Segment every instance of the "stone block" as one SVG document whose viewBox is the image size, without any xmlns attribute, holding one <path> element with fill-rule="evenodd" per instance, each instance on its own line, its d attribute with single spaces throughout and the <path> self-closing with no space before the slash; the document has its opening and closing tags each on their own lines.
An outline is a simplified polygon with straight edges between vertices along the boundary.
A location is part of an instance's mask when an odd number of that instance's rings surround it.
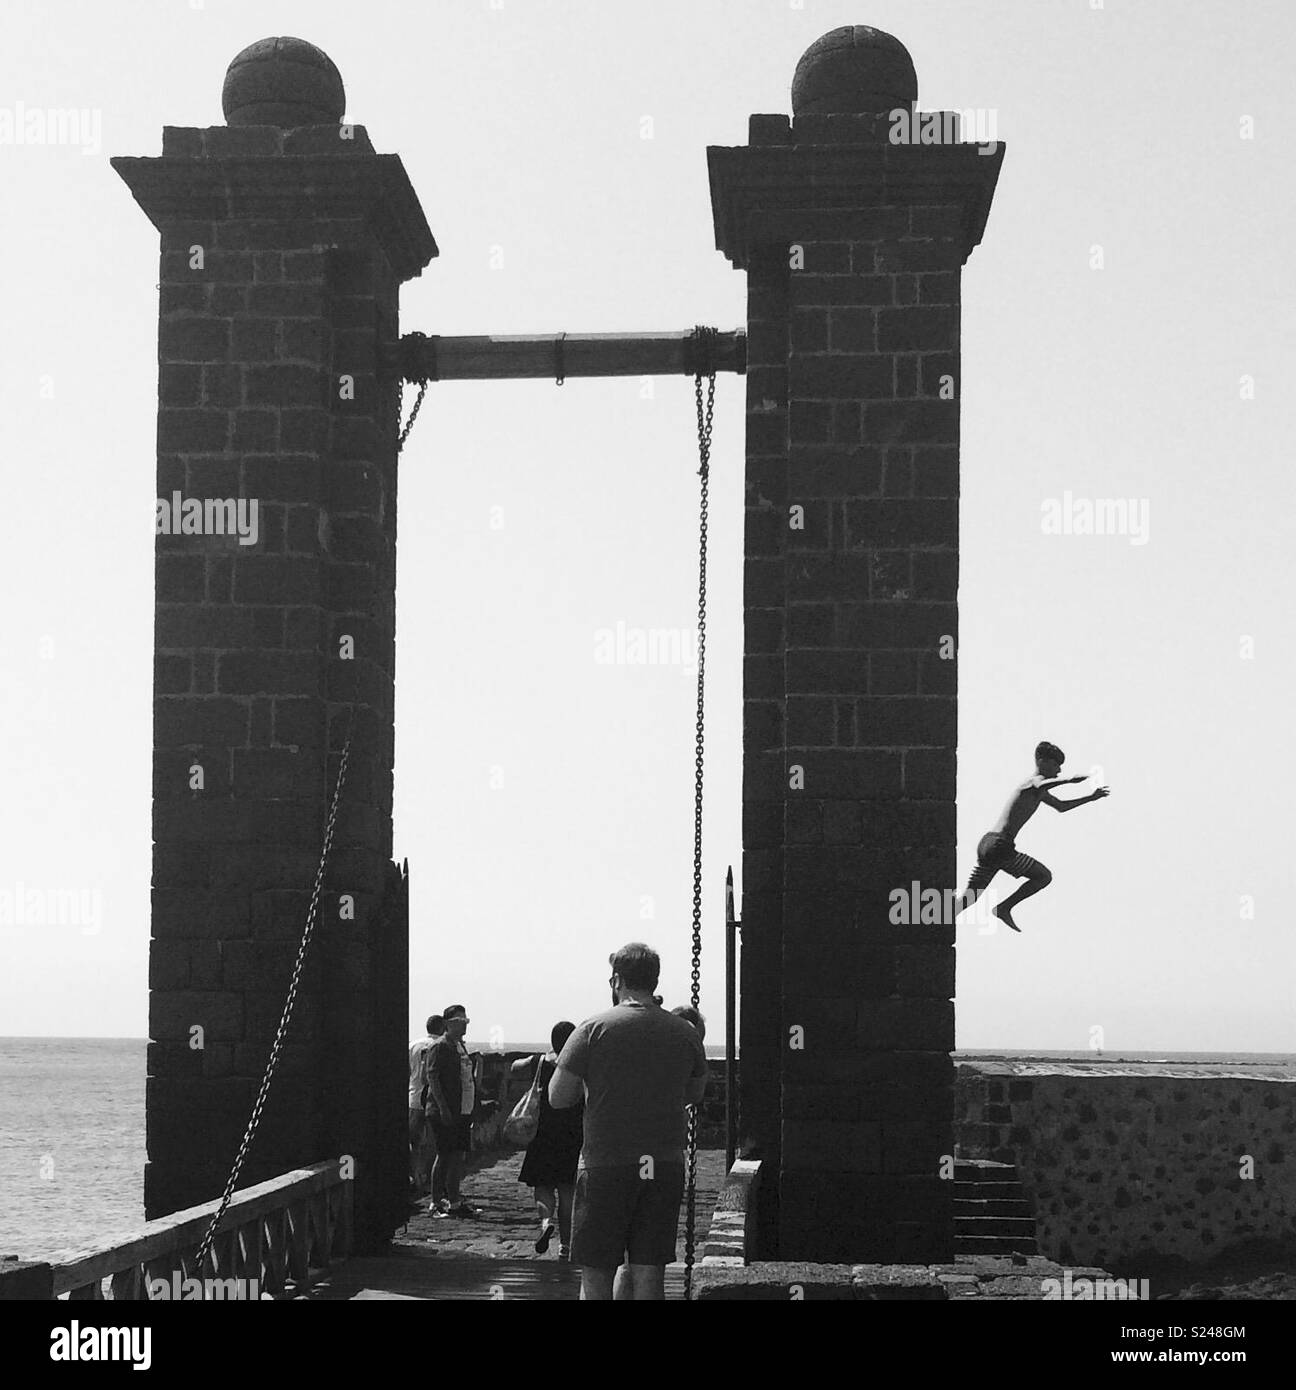
<svg viewBox="0 0 1296 1390">
<path fill-rule="evenodd" d="M 855 702 L 856 722 L 855 746 L 867 748 L 922 747 L 953 748 L 957 740 L 957 706 L 953 697 L 904 697 L 863 697 Z"/>
<path fill-rule="evenodd" d="M 280 362 L 272 366 L 249 366 L 245 374 L 246 401 L 249 407 L 260 405 L 291 407 L 323 406 L 326 400 L 326 377 L 319 367 L 287 364 Z M 288 290 L 297 287 L 270 287 Z"/>
<path fill-rule="evenodd" d="M 867 1301 L 933 1300 L 942 1302 L 948 1298 L 948 1290 L 938 1275 L 934 1276 L 929 1265 L 852 1265 L 852 1280 L 856 1299 Z"/>
<path fill-rule="evenodd" d="M 228 447 L 230 432 L 230 414 L 227 410 L 175 408 L 163 406 L 158 411 L 157 448 L 159 453 L 184 453 L 220 451 Z"/>
<path fill-rule="evenodd" d="M 871 653 L 868 658 L 868 689 L 865 693 L 874 696 L 913 695 L 918 693 L 918 661 L 914 654 L 906 652 L 884 651 Z M 902 552 L 903 560 L 907 566 L 909 555 Z"/>
<path fill-rule="evenodd" d="M 958 503 L 952 499 L 934 498 L 916 499 L 897 498 L 893 499 L 849 501 L 846 509 L 847 545 L 873 548 L 902 547 L 913 545 L 957 547 L 958 537 Z"/>
<path fill-rule="evenodd" d="M 321 576 L 319 560 L 307 557 L 241 556 L 236 559 L 234 569 L 234 599 L 236 603 L 291 605 L 318 604 L 320 597 Z"/>
<path fill-rule="evenodd" d="M 933 1175 L 939 1172 L 942 1160 L 953 1151 L 952 1120 L 952 1093 L 944 1091 L 943 1096 L 948 1105 L 944 1118 L 933 1114 L 922 1119 L 906 1120 L 887 1120 L 882 1125 L 882 1166 L 885 1173 L 896 1175 Z"/>
<path fill-rule="evenodd" d="M 233 412 L 233 431 L 231 439 L 231 449 L 240 455 L 273 449 L 278 443 L 280 436 L 280 412 L 273 409 L 243 409 Z"/>
<path fill-rule="evenodd" d="M 872 274 L 873 264 L 873 251 L 870 245 L 867 254 L 867 265 L 858 265 L 859 253 L 853 249 L 852 256 L 853 274 L 849 277 L 796 275 L 791 284 L 793 308 L 827 306 L 831 310 L 846 306 L 879 306 L 892 304 L 894 292 L 893 278 L 886 274 Z"/>
<path fill-rule="evenodd" d="M 874 269 L 883 274 L 901 274 L 907 272 L 957 272 L 961 267 L 964 243 L 961 238 L 891 241 L 878 246 Z"/>
<path fill-rule="evenodd" d="M 842 594 L 838 600 L 837 639 L 840 646 L 872 650 L 884 649 L 938 650 L 943 637 L 957 634 L 957 611 L 955 603 L 909 602 L 901 604 L 881 602 L 850 602 L 850 594 Z"/>
<path fill-rule="evenodd" d="M 202 369 L 199 365 L 173 364 L 165 362 L 159 367 L 159 403 L 165 407 L 197 407 L 201 402 Z M 201 287 L 183 287 L 183 289 L 165 290 L 163 295 L 196 294 L 201 298 L 202 292 Z"/>
<path fill-rule="evenodd" d="M 937 652 L 930 652 L 919 655 L 919 691 L 923 696 L 932 695 L 953 696 L 957 694 L 957 666 L 955 661 Z"/>
<path fill-rule="evenodd" d="M 789 450 L 787 476 L 789 495 L 801 499 L 824 498 L 858 498 L 874 496 L 880 492 L 882 479 L 882 457 L 879 450 L 869 447 L 844 445 L 818 446 L 801 445 Z"/>
<path fill-rule="evenodd" d="M 888 400 L 892 393 L 892 364 L 888 357 L 865 353 L 834 353 L 823 356 L 794 355 L 789 367 L 789 391 L 791 396 L 798 399 Z M 872 347 L 871 342 L 862 341 L 859 345 L 868 350 Z"/>
<path fill-rule="evenodd" d="M 784 1120 L 790 1124 L 798 1124 L 803 1121 L 834 1122 L 855 1121 L 861 1119 L 857 1098 L 836 1085 L 818 1084 L 812 1082 L 789 1084 L 785 1083 L 782 1096 L 782 1112 Z"/>
<path fill-rule="evenodd" d="M 784 622 L 784 610 L 780 608 L 767 609 L 748 609 L 744 615 L 744 650 L 748 653 L 777 653 L 783 645 Z"/>
<path fill-rule="evenodd" d="M 955 399 L 959 396 L 960 368 L 959 359 L 957 353 L 925 352 L 915 359 L 917 366 L 917 394 L 927 398 Z M 956 472 L 953 478 L 946 476 L 940 479 L 941 487 L 928 486 L 922 495 L 939 496 L 958 496 L 958 480 Z M 944 451 L 948 451 L 948 446 L 944 446 Z"/>
<path fill-rule="evenodd" d="M 861 843 L 863 812 L 861 804 L 853 801 L 833 800 L 824 802 L 823 819 L 823 839 L 825 844 L 855 845 Z"/>
<path fill-rule="evenodd" d="M 231 325 L 228 319 L 194 315 L 187 315 L 182 317 L 162 318 L 159 327 L 159 359 L 168 363 L 223 363 L 230 359 Z"/>
<path fill-rule="evenodd" d="M 790 695 L 786 703 L 786 730 L 787 746 L 792 748 L 821 747 L 832 747 L 836 740 L 836 708 L 833 699 Z"/>
<path fill-rule="evenodd" d="M 849 799 L 857 802 L 899 797 L 901 786 L 901 754 L 891 751 L 842 749 L 829 752 L 807 751 L 799 756 L 804 772 L 804 791 L 811 795 L 827 799 Z"/>
<path fill-rule="evenodd" d="M 771 509 L 748 507 L 745 512 L 744 529 L 744 553 L 748 558 L 777 556 L 781 554 L 787 537 L 786 516 Z"/>
<path fill-rule="evenodd" d="M 793 648 L 786 653 L 785 662 L 786 689 L 791 694 L 820 695 L 866 695 L 869 687 L 869 669 L 867 656 L 853 651 L 824 651 Z"/>
<path fill-rule="evenodd" d="M 819 801 L 807 798 L 797 798 L 786 803 L 785 820 L 785 843 L 790 844 L 813 844 L 822 842 L 822 805 Z"/>
<path fill-rule="evenodd" d="M 869 393 L 857 392 L 856 399 L 887 399 L 891 394 L 889 378 L 894 365 L 890 356 L 878 354 L 877 322 L 880 309 L 871 306 L 832 307 L 829 317 L 829 341 L 834 352 L 876 354 L 867 359 L 873 363 L 874 383 L 878 389 Z M 888 288 L 885 281 L 879 279 L 877 298 L 879 303 L 890 303 L 890 294 L 882 295 Z"/>
<path fill-rule="evenodd" d="M 947 401 L 918 399 L 913 401 L 894 402 L 886 401 L 869 403 L 865 408 L 864 435 L 866 442 L 875 445 L 902 444 L 958 444 L 958 399 Z"/>
<path fill-rule="evenodd" d="M 885 998 L 893 992 L 895 980 L 894 956 L 891 948 L 860 945 L 847 924 L 838 939 L 813 942 L 785 941 L 781 984 L 789 1000 L 805 997 L 831 999 Z"/>
<path fill-rule="evenodd" d="M 150 944 L 148 970 L 149 990 L 181 991 L 186 989 L 189 983 L 189 942 L 184 940 L 155 940 Z"/>
<path fill-rule="evenodd" d="M 797 602 L 789 605 L 787 610 L 788 628 L 787 642 L 789 647 L 829 647 L 835 644 L 836 611 L 831 603 Z"/>
<path fill-rule="evenodd" d="M 881 1126 L 874 1122 L 801 1120 L 791 1124 L 785 1111 L 782 1144 L 783 1170 L 793 1169 L 813 1173 L 877 1173 L 882 1169 Z"/>
<path fill-rule="evenodd" d="M 904 801 L 871 803 L 861 808 L 860 842 L 865 846 L 890 847 L 947 846 L 952 850 L 955 845 L 955 808 L 952 802 L 906 800 Z M 909 882 L 897 886 L 909 889 Z"/>
<path fill-rule="evenodd" d="M 234 319 L 231 332 L 231 357 L 240 364 L 272 363 L 278 358 L 280 350 L 280 322 L 275 319 L 251 318 L 242 317 Z M 278 403 L 250 397 L 248 402 L 250 406 Z"/>
<path fill-rule="evenodd" d="M 755 1262 L 739 1268 L 699 1268 L 694 1271 L 691 1294 L 693 1301 L 851 1301 L 855 1297 L 850 1266 L 787 1262 Z"/>
<path fill-rule="evenodd" d="M 901 997 L 950 999 L 954 998 L 956 957 L 954 951 L 944 946 L 917 944 L 895 947 L 896 991 Z"/>
<path fill-rule="evenodd" d="M 320 658 L 313 652 L 236 651 L 223 653 L 218 661 L 218 688 L 223 695 L 271 694 L 275 695 L 308 697 L 318 693 L 320 681 Z"/>
<path fill-rule="evenodd" d="M 154 691 L 160 695 L 187 693 L 190 689 L 193 677 L 193 665 L 190 658 L 178 655 L 154 654 Z"/>
<path fill-rule="evenodd" d="M 899 1051 L 952 1051 L 954 1046 L 954 1017 L 953 1004 L 947 1000 L 900 999 L 860 1002 L 855 1041 L 863 1049 L 881 1049 L 892 1048 Z"/>
<path fill-rule="evenodd" d="M 877 347 L 882 352 L 923 352 L 952 351 L 958 347 L 959 314 L 956 307 L 904 306 L 877 309 Z"/>
<path fill-rule="evenodd" d="M 956 754 L 953 747 L 945 748 L 909 748 L 904 751 L 903 785 L 905 796 L 910 798 L 952 801 L 956 794 Z"/>
<path fill-rule="evenodd" d="M 282 448 L 287 452 L 305 456 L 325 449 L 328 440 L 331 418 L 327 409 L 287 408 L 282 410 L 260 410 L 259 414 L 271 414 L 276 421 Z M 240 412 L 245 415 L 251 412 Z"/>
<path fill-rule="evenodd" d="M 213 1041 L 239 1041 L 243 1035 L 244 1014 L 242 995 L 224 991 L 166 990 L 153 990 L 150 994 L 149 1026 L 151 1039 L 157 1041 L 186 1040 L 193 1036 L 191 1029 L 202 1027 L 204 1037 Z"/>
<path fill-rule="evenodd" d="M 154 745 L 159 749 L 187 746 L 235 746 L 247 744 L 250 712 L 246 701 L 227 698 L 173 696 L 154 698 Z"/>
</svg>

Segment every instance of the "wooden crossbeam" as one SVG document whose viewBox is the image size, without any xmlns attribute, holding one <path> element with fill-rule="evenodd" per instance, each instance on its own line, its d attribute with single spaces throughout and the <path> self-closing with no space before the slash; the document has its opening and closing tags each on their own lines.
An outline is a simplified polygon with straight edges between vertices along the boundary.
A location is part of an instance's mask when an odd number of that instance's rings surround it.
<svg viewBox="0 0 1296 1390">
<path fill-rule="evenodd" d="M 691 332 L 612 334 L 437 336 L 403 335 L 393 367 L 405 381 L 522 379 L 705 374 L 709 371 L 744 373 L 746 364 L 746 333 L 739 330 L 715 334 L 709 362 L 701 361 L 697 341 Z"/>
</svg>

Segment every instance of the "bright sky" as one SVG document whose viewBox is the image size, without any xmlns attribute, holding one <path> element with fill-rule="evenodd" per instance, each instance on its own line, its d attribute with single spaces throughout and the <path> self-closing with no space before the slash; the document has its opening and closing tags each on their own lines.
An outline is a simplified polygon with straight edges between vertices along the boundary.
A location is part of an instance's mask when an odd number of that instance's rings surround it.
<svg viewBox="0 0 1296 1390">
<path fill-rule="evenodd" d="M 1291 718 L 1291 381 L 1293 362 L 1289 100 L 1294 12 L 1282 0 L 1174 5 L 1135 0 L 793 2 L 456 0 L 450 3 L 10 3 L 0 55 L 0 109 L 74 107 L 102 112 L 100 149 L 0 145 L 7 330 L 0 342 L 6 541 L 1 553 L 0 710 L 8 736 L 0 808 L 0 889 L 98 893 L 97 928 L 0 926 L 0 1034 L 141 1036 L 146 1032 L 157 236 L 106 159 L 160 153 L 162 125 L 218 125 L 224 67 L 248 43 L 273 33 L 303 36 L 328 51 L 346 80 L 349 118 L 404 161 L 443 254 L 403 295 L 403 329 L 434 333 L 631 331 L 744 324 L 744 280 L 713 247 L 705 146 L 745 144 L 749 112 L 785 112 L 796 59 L 825 30 L 863 21 L 897 34 L 913 53 L 924 108 L 993 108 L 1008 151 L 986 234 L 963 276 L 960 873 L 1042 737 L 1064 747 L 1070 773 L 1100 765 L 1112 798 L 1062 819 L 1043 810 L 1018 843 L 1054 869 L 1054 886 L 1019 911 L 1024 935 L 959 933 L 958 1045 L 1083 1049 L 1099 1027 L 1106 1049 L 1292 1050 L 1291 817 L 1275 760 Z M 638 937 L 662 950 L 667 1003 L 686 999 L 691 888 L 693 683 L 686 669 L 596 663 L 599 629 L 690 628 L 694 603 L 697 483 L 691 382 L 629 380 L 435 385 L 401 462 L 395 845 L 412 866 L 410 1027 L 450 1000 L 469 1004 L 473 1037 L 529 1040 L 605 1006 L 608 951 Z M 719 382 L 713 472 L 704 1012 L 723 1038 L 723 872 L 740 864 L 742 382 Z M 1148 537 L 1043 534 L 1042 508 L 1066 495 L 1147 502 Z"/>
</svg>

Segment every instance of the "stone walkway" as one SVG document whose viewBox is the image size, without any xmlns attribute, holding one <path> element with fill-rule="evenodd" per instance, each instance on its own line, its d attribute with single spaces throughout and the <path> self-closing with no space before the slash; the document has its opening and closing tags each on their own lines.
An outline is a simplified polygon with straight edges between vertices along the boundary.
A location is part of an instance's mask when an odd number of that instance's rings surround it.
<svg viewBox="0 0 1296 1390">
<path fill-rule="evenodd" d="M 474 1218 L 427 1216 L 428 1199 L 423 1199 L 402 1232 L 397 1233 L 387 1255 L 350 1258 L 304 1295 L 312 1301 L 365 1300 L 574 1301 L 579 1295 L 579 1272 L 575 1266 L 559 1260 L 556 1236 L 545 1256 L 536 1255 L 533 1245 L 538 1229 L 531 1192 L 518 1182 L 522 1153 L 477 1157 L 462 1184 L 463 1196 L 482 1213 Z M 696 1239 L 701 1251 L 724 1172 L 724 1150 L 699 1150 L 697 1170 Z M 683 1299 L 683 1260 L 666 1267 L 666 1298 Z M 684 1209 L 680 1210 L 679 1251 L 684 1254 Z"/>
<path fill-rule="evenodd" d="M 431 1218 L 427 1213 L 429 1198 L 421 1199 L 406 1228 L 395 1236 L 392 1247 L 417 1246 L 424 1255 L 530 1259 L 535 1261 L 558 1262 L 558 1241 L 556 1235 L 546 1256 L 537 1256 L 532 1245 L 539 1230 L 530 1189 L 522 1186 L 517 1180 L 524 1153 L 481 1156 L 461 1184 L 464 1197 L 482 1211 L 479 1218 Z M 724 1150 L 698 1150 L 696 1236 L 699 1248 L 703 1243 L 724 1173 Z M 685 1214 L 682 1203 L 679 1231 L 679 1249 L 683 1255 Z"/>
</svg>

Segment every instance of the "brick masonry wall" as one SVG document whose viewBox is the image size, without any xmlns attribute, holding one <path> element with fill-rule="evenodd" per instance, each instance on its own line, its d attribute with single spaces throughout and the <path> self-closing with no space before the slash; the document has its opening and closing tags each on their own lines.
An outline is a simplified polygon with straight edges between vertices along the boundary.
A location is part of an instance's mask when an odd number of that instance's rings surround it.
<svg viewBox="0 0 1296 1390">
<path fill-rule="evenodd" d="M 783 654 L 787 619 L 781 568 L 774 556 L 750 553 L 754 538 L 768 536 L 775 502 L 787 495 L 787 453 L 788 259 L 782 247 L 763 247 L 753 254 L 748 270 L 744 607 L 743 768 L 743 837 L 740 1046 L 742 1061 L 740 1080 L 744 1148 L 756 1148 L 776 1169 L 780 1143 L 779 1106 L 781 1047 L 776 1025 L 781 1009 L 785 764 L 782 745 Z"/>
<path fill-rule="evenodd" d="M 158 535 L 156 560 L 153 940 L 151 945 L 146 1212 L 150 1218 L 218 1195 L 242 1134 L 277 1025 L 307 911 L 344 739 L 353 746 L 316 931 L 274 1086 L 240 1186 L 323 1157 L 351 1154 L 357 1161 L 357 1237 L 366 1239 L 365 1177 L 385 1167 L 386 1130 L 403 1107 L 379 1078 L 403 1070 L 406 1040 L 389 1022 L 405 1013 L 405 943 L 387 939 L 404 928 L 391 867 L 397 382 L 379 375 L 378 344 L 396 341 L 398 286 L 436 250 L 402 172 L 373 152 L 362 127 L 343 143 L 338 128 L 166 130 L 163 158 L 113 161 L 161 233 L 157 496 L 257 502 L 256 543 L 225 535 Z M 423 261 L 400 236 L 373 230 L 394 206 L 415 244 L 424 233 Z"/>
<path fill-rule="evenodd" d="M 954 764 L 957 736 L 955 663 L 939 654 L 957 642 L 958 395 L 938 399 L 940 377 L 957 378 L 959 245 L 925 236 L 938 221 L 931 208 L 882 207 L 871 219 L 876 239 L 801 243 L 805 266 L 790 273 L 789 438 L 787 505 L 779 521 L 788 622 L 784 664 L 787 766 L 804 769 L 804 782 L 785 799 L 784 1028 L 804 1027 L 810 1045 L 787 1049 L 783 1075 L 784 1227 L 819 1209 L 830 1192 L 845 1215 L 833 1237 L 834 1257 L 891 1260 L 943 1254 L 950 1219 L 936 1170 L 952 1146 L 949 1132 L 954 966 L 952 944 L 930 928 L 896 930 L 889 922 L 890 892 L 903 883 L 952 886 L 955 871 Z M 848 1054 L 830 1062 L 824 1053 L 841 1039 Z M 792 507 L 804 509 L 804 530 L 793 527 Z"/>
<path fill-rule="evenodd" d="M 938 1170 L 952 1150 L 953 928 L 893 926 L 890 893 L 899 886 L 954 887 L 957 714 L 959 279 L 997 172 L 966 147 L 895 150 L 874 117 L 753 117 L 748 148 L 710 151 L 719 245 L 749 273 L 744 679 L 743 1110 L 779 1177 L 777 1192 L 780 1259 L 874 1261 L 943 1259 L 953 1251 L 952 1206 Z"/>
<path fill-rule="evenodd" d="M 957 1132 L 961 1156 L 1015 1162 L 1026 1196 L 1034 1203 L 1040 1254 L 1070 1264 L 1096 1264 L 1138 1272 L 1139 1263 L 1176 1258 L 1205 1261 L 1232 1246 L 1260 1240 L 1296 1248 L 1296 1081 L 1219 1076 L 1048 1074 L 1016 1077 L 984 1072 L 973 1065 L 959 1065 L 957 1089 Z M 1253 1176 L 1241 1177 L 1249 1154 Z"/>
</svg>

